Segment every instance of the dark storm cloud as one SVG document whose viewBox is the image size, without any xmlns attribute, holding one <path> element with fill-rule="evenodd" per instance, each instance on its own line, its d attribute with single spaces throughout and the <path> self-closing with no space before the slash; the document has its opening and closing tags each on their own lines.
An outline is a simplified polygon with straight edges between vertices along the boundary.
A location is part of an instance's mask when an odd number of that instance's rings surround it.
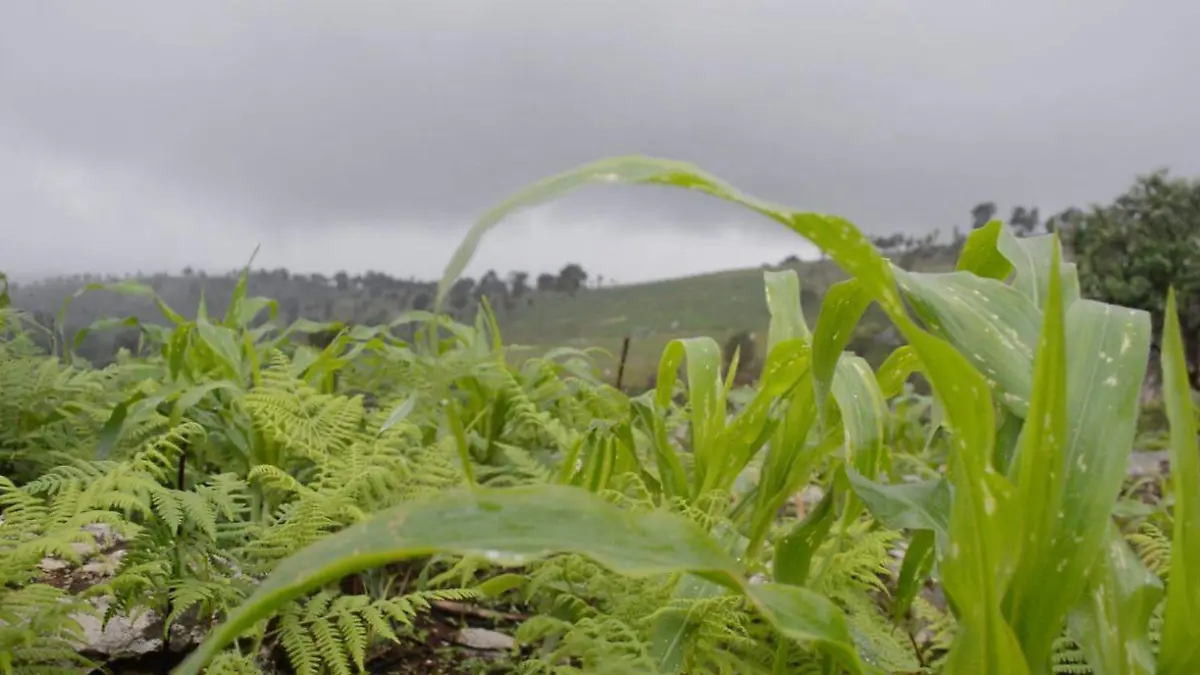
<svg viewBox="0 0 1200 675">
<path fill-rule="evenodd" d="M 387 2 L 66 2 L 41 0 L 6 4 L 0 19 L 0 128 L 40 155 L 137 174 L 213 210 L 237 214 L 258 226 L 316 226 L 345 222 L 396 222 L 459 230 L 469 218 L 530 180 L 601 156 L 637 152 L 692 160 L 759 195 L 796 206 L 844 213 L 872 230 L 949 228 L 980 200 L 1055 206 L 1103 199 L 1122 188 L 1133 174 L 1165 165 L 1200 170 L 1200 94 L 1192 84 L 1200 50 L 1190 38 L 1200 23 L 1200 5 L 1184 0 L 1152 3 L 1011 1 L 703 2 L 678 0 Z M 735 213 L 705 199 L 608 189 L 575 202 L 620 224 L 634 209 L 653 208 L 668 222 L 721 222 Z"/>
</svg>

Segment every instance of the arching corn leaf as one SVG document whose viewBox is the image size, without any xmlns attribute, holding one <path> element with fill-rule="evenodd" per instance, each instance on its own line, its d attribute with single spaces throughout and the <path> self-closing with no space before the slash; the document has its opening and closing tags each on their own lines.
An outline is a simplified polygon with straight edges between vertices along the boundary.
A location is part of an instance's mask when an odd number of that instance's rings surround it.
<svg viewBox="0 0 1200 675">
<path fill-rule="evenodd" d="M 989 472 L 996 426 L 991 398 L 985 378 L 947 342 L 921 330 L 909 316 L 898 290 L 893 268 L 871 244 L 869 238 L 845 219 L 823 214 L 796 211 L 750 197 L 713 176 L 683 162 L 636 156 L 597 161 L 541 181 L 490 210 L 473 226 L 448 265 L 439 286 L 438 304 L 464 269 L 484 234 L 511 212 L 554 199 L 590 183 L 628 183 L 671 186 L 699 191 L 743 206 L 777 222 L 810 240 L 862 286 L 864 293 L 880 306 L 911 344 L 922 362 L 923 370 L 944 405 L 946 425 L 951 431 L 955 448 L 950 472 L 956 493 L 950 524 L 952 545 L 943 568 L 946 586 L 965 616 L 950 662 L 966 667 L 951 672 L 1016 675 L 1026 672 L 1017 641 L 1000 614 L 1000 598 L 1012 567 L 1012 523 L 1001 518 L 999 510 L 1009 508 L 1012 487 L 1001 475 Z"/>
<path fill-rule="evenodd" d="M 831 652 L 850 673 L 865 673 L 854 647 L 842 612 L 825 597 L 804 589 L 774 584 L 749 585 L 735 560 L 712 538 L 684 518 L 664 512 L 636 513 L 622 510 L 585 491 L 566 486 L 541 486 L 490 490 L 455 490 L 377 513 L 371 519 L 320 540 L 282 561 L 248 600 L 232 612 L 175 671 L 175 675 L 197 675 L 217 652 L 289 601 L 349 574 L 409 558 L 436 553 L 479 556 L 500 565 L 518 565 L 559 552 L 578 552 L 621 574 L 643 575 L 690 572 L 746 596 L 777 629 L 793 639 L 817 643 Z"/>
</svg>

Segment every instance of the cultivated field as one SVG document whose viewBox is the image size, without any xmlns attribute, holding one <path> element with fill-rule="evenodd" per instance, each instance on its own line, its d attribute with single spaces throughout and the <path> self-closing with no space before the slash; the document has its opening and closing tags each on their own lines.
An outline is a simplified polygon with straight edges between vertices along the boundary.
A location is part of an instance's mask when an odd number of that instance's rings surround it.
<svg viewBox="0 0 1200 675">
<path fill-rule="evenodd" d="M 1188 674 L 1200 671 L 1200 453 L 1174 296 L 1168 299 L 1162 351 L 1164 429 L 1138 429 L 1140 397 L 1150 361 L 1150 315 L 1082 297 L 1076 265 L 1063 261 L 1057 235 L 1018 238 L 997 220 L 972 232 L 953 271 L 901 271 L 846 220 L 763 204 L 687 164 L 634 157 L 598 162 L 539 184 L 483 217 L 446 269 L 437 300 L 454 284 L 479 240 L 512 209 L 594 182 L 656 183 L 698 191 L 743 205 L 816 242 L 846 274 L 812 282 L 813 268 L 756 270 L 578 294 L 537 305 L 504 330 L 487 310 L 469 326 L 432 313 L 410 313 L 412 340 L 398 338 L 393 327 L 270 320 L 278 305 L 236 283 L 221 313 L 179 313 L 149 288 L 122 287 L 156 300 L 161 322 L 136 321 L 141 342 L 101 369 L 74 358 L 74 335 L 58 335 L 47 354 L 38 324 L 0 297 L 0 673 L 169 672 L 179 673 L 707 673 Z M 633 332 L 654 355 L 655 387 L 635 396 L 614 388 L 609 373 L 572 346 L 606 346 Z M 731 327 L 758 331 L 754 386 L 733 385 L 720 346 Z M 883 317 L 903 343 L 870 360 L 850 349 L 860 324 L 875 333 Z M 1170 472 L 1132 457 L 1148 435 L 1159 435 Z M 536 344 L 538 353 L 509 353 L 501 339 Z M 802 287 L 812 287 L 821 304 L 801 308 Z"/>
</svg>

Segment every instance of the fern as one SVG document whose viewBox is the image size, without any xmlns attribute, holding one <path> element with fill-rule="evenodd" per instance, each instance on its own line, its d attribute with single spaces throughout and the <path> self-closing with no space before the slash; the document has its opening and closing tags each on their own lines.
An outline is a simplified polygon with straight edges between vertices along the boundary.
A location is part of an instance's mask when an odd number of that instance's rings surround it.
<svg viewBox="0 0 1200 675">
<path fill-rule="evenodd" d="M 345 595 L 330 591 L 320 591 L 302 602 L 290 603 L 279 615 L 277 637 L 297 675 L 309 675 L 366 673 L 367 649 L 377 638 L 399 643 L 396 627 L 412 627 L 415 617 L 430 608 L 430 602 L 436 600 L 461 600 L 478 597 L 478 592 L 460 589 L 448 591 L 425 591 L 374 601 L 365 595 Z"/>
<path fill-rule="evenodd" d="M 77 614 L 91 611 L 87 604 L 75 600 L 59 589 L 43 584 L 32 584 L 16 590 L 0 588 L 0 675 L 77 675 L 97 665 L 77 651 L 83 641 L 82 630 L 75 618 Z"/>
</svg>

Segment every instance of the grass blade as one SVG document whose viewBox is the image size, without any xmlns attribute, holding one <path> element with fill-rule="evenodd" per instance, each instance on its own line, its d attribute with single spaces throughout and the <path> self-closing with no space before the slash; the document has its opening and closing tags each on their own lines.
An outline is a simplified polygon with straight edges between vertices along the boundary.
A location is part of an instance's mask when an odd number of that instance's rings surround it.
<svg viewBox="0 0 1200 675">
<path fill-rule="evenodd" d="M 1200 459 L 1197 448 L 1197 428 L 1187 373 L 1187 366 L 1174 293 L 1172 288 L 1168 296 L 1163 334 L 1163 351 L 1162 356 L 1164 400 L 1170 427 L 1170 447 L 1171 469 L 1175 500 L 1170 574 L 1159 658 L 1159 674 L 1164 675 L 1181 675 L 1200 672 L 1200 641 L 1196 637 L 1196 629 L 1200 624 Z"/>
</svg>

